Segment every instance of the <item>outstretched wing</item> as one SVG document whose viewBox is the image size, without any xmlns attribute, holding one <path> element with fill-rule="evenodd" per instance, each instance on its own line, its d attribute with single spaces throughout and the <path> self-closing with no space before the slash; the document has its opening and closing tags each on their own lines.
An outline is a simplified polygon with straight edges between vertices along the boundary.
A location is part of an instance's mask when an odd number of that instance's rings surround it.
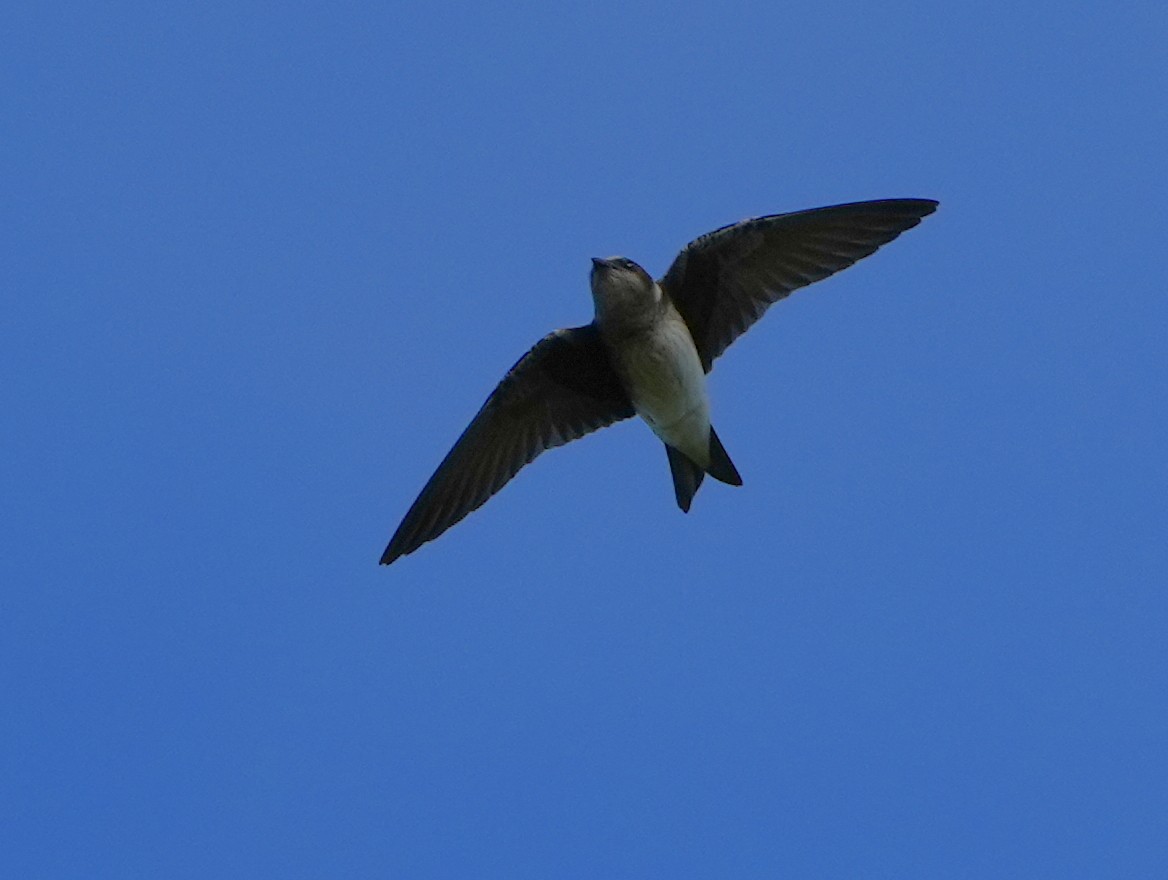
<svg viewBox="0 0 1168 880">
<path fill-rule="evenodd" d="M 938 202 L 924 199 L 893 199 L 845 204 L 747 220 L 719 229 L 694 240 L 680 253 L 660 283 L 686 321 L 707 373 L 714 359 L 763 314 L 768 307 L 796 289 L 828 277 L 876 251 L 936 209 Z"/>
<path fill-rule="evenodd" d="M 497 386 L 418 496 L 390 541 L 380 561 L 387 565 L 443 533 L 498 492 L 520 469 L 545 450 L 566 443 L 634 414 L 633 407 L 611 366 L 595 325 L 589 325 L 550 333 L 521 358 Z"/>
</svg>

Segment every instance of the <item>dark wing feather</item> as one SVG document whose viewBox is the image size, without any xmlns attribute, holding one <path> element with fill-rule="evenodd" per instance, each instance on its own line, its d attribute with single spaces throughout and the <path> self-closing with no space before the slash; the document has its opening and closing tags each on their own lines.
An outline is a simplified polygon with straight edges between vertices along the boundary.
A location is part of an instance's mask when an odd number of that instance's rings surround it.
<svg viewBox="0 0 1168 880">
<path fill-rule="evenodd" d="M 707 373 L 715 359 L 771 305 L 798 288 L 830 276 L 877 250 L 935 210 L 938 202 L 924 199 L 896 199 L 845 204 L 753 219 L 719 229 L 693 241 L 680 253 L 660 283 L 687 322 Z"/>
<path fill-rule="evenodd" d="M 390 563 L 443 533 L 498 492 L 519 470 L 546 449 L 564 444 L 634 414 L 633 408 L 611 365 L 596 327 L 591 325 L 553 332 L 538 342 L 504 377 L 430 479 L 402 521 L 381 558 L 382 565 Z"/>
</svg>

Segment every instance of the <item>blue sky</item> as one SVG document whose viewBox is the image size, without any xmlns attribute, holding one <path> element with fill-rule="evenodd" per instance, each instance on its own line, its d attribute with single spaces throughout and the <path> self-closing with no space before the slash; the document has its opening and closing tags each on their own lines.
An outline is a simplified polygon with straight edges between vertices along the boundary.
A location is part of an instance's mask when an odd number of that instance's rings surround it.
<svg viewBox="0 0 1168 880">
<path fill-rule="evenodd" d="M 254 4 L 36 3 L 10 9 L 0 44 L 2 275 L 0 485 L 0 875 L 16 877 L 821 877 L 1150 877 L 1168 874 L 1168 456 L 1164 181 L 1168 178 L 1166 12 L 1158 4 L 866 3 L 813 4 Z M 897 195 L 939 198 L 939 213 L 863 263 L 778 305 L 719 361 L 710 378 L 716 428 L 746 481 L 740 490 L 707 481 L 688 516 L 675 509 L 664 450 L 643 424 L 629 421 L 539 459 L 478 513 L 387 570 L 376 559 L 409 503 L 503 372 L 547 330 L 590 320 L 589 257 L 622 252 L 659 274 L 690 238 L 746 216 Z"/>
</svg>

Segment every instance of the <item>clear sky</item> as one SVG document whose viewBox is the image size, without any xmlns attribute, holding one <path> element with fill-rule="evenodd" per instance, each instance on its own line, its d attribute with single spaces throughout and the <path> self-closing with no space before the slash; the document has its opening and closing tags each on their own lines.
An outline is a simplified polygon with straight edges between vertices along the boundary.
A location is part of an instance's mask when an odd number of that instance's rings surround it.
<svg viewBox="0 0 1168 880">
<path fill-rule="evenodd" d="M 30 878 L 1168 877 L 1168 282 L 1167 11 L 1159 3 L 439 3 L 42 3 L 9 8 L 0 40 L 0 206 L 3 303 L 0 348 L 0 876 Z M 590 321 L 589 257 L 625 253 L 659 275 L 686 241 L 738 218 L 855 200 L 907 196 L 939 198 L 941 210 L 872 258 L 781 303 L 719 360 L 710 378 L 715 424 L 746 485 L 705 484 L 688 516 L 676 509 L 663 447 L 633 420 L 545 455 L 460 526 L 387 569 L 376 560 L 412 499 L 504 371 L 546 331 Z"/>
</svg>

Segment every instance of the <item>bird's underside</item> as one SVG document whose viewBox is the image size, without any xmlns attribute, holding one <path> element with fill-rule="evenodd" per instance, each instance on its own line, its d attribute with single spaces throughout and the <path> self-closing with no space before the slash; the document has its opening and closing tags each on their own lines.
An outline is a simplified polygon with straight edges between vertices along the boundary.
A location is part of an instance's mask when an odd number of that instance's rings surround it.
<svg viewBox="0 0 1168 880">
<path fill-rule="evenodd" d="M 643 296 L 635 305 L 639 314 L 681 315 L 702 373 L 708 373 L 715 359 L 773 304 L 793 291 L 845 269 L 914 226 L 937 208 L 935 200 L 896 199 L 846 204 L 748 220 L 704 234 L 682 250 L 664 276 L 656 283 L 637 265 L 623 258 L 594 261 L 593 289 L 598 318 L 588 325 L 555 331 L 542 339 L 507 372 L 421 491 L 388 544 L 380 563 L 388 564 L 435 538 L 487 501 L 523 467 L 545 450 L 563 444 L 638 413 L 639 386 L 621 366 L 629 360 L 623 341 L 636 335 L 617 325 L 628 298 Z M 691 445 L 687 454 L 665 441 L 678 506 L 687 511 L 706 472 L 724 482 L 741 486 L 741 478 L 707 419 L 709 448 Z M 695 437 L 706 437 L 699 423 Z"/>
</svg>

